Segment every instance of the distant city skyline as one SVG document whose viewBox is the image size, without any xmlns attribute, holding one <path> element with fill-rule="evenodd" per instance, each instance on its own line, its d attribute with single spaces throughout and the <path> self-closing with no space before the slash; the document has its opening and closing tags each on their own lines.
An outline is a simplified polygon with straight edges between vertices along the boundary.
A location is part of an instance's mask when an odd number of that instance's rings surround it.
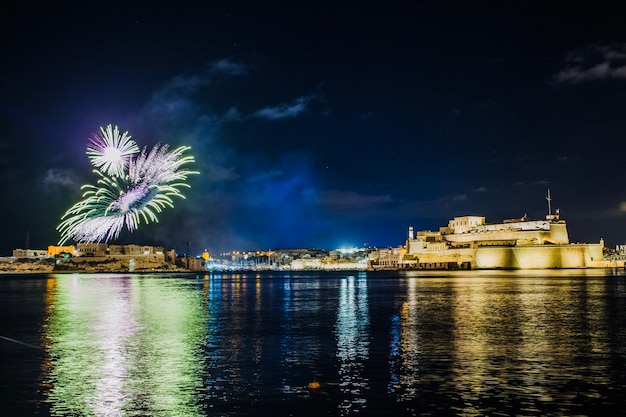
<svg viewBox="0 0 626 417">
<path fill-rule="evenodd" d="M 572 243 L 605 241 L 608 247 L 626 243 L 626 177 L 622 172 L 626 126 L 626 30 L 618 4 L 599 2 L 581 8 L 568 4 L 428 2 L 240 2 L 197 4 L 139 4 L 111 2 L 97 6 L 82 3 L 18 4 L 3 13 L 0 51 L 5 63 L 0 70 L 0 190 L 5 198 L 0 254 L 29 243 L 34 249 L 59 242 L 57 227 L 63 214 L 82 194 L 80 186 L 97 180 L 85 155 L 87 139 L 101 127 L 112 123 L 149 148 L 158 143 L 189 147 L 196 161 L 185 198 L 159 217 L 159 223 L 141 224 L 134 233 L 122 233 L 116 243 L 160 244 L 184 253 L 187 243 L 216 252 L 262 248 L 395 246 L 403 244 L 407 228 L 434 229 L 456 216 L 479 215 L 494 223 L 512 217 L 545 218 L 547 188 L 551 188 L 552 205 L 567 222 Z"/>
</svg>

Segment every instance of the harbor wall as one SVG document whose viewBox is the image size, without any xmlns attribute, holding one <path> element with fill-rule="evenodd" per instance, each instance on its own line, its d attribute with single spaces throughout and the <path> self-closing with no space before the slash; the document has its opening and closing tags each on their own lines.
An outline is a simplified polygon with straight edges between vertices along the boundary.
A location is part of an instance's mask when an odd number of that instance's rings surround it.
<svg viewBox="0 0 626 417">
<path fill-rule="evenodd" d="M 492 269 L 496 268 L 519 269 L 586 268 L 593 267 L 599 261 L 603 260 L 602 244 L 568 244 L 566 245 L 520 245 L 513 247 L 481 247 L 476 249 L 474 255 L 474 269 Z"/>
<path fill-rule="evenodd" d="M 605 267 L 603 256 L 603 243 L 596 244 L 530 245 L 504 246 L 484 246 L 476 248 L 454 248 L 437 251 L 431 251 L 415 252 L 411 254 L 416 259 L 409 264 L 405 264 L 405 267 L 427 268 L 439 264 L 448 264 L 456 262 L 459 266 L 468 265 L 473 269 L 559 269 Z"/>
</svg>

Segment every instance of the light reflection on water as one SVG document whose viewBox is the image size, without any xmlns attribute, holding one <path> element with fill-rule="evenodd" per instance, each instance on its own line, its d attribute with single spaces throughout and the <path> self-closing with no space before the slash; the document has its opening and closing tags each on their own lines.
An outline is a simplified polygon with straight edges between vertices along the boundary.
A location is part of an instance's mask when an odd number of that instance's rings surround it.
<svg viewBox="0 0 626 417">
<path fill-rule="evenodd" d="M 391 318 L 391 326 L 390 330 L 391 338 L 389 358 L 390 376 L 387 393 L 400 401 L 410 401 L 417 395 L 418 385 L 420 378 L 420 346 L 424 344 L 418 331 L 419 320 L 417 296 L 416 292 L 417 280 L 412 279 L 407 282 L 407 296 L 400 308 L 399 314 L 394 314 Z"/>
<path fill-rule="evenodd" d="M 256 415 L 346 415 L 593 415 L 626 406 L 626 281 L 622 272 L 596 271 L 461 272 L 246 274 L 200 275 L 49 275 L 40 294 L 45 304 L 42 327 L 31 331 L 41 334 L 43 353 L 38 388 L 46 405 L 36 410 L 49 410 L 49 415 L 139 416 Z M 17 345 L 4 353 L 5 372 L 20 373 L 20 363 L 8 361 L 20 351 Z M 315 378 L 323 385 L 319 392 L 309 392 L 306 385 Z M 0 282 L 2 293 L 19 288 L 3 278 Z M 19 304 L 19 292 L 5 299 Z M 35 392 L 30 401 L 40 400 Z"/>
<path fill-rule="evenodd" d="M 340 283 L 339 300 L 335 330 L 337 342 L 337 357 L 339 361 L 338 377 L 340 390 L 343 398 L 339 406 L 342 415 L 360 411 L 367 407 L 367 399 L 368 381 L 364 375 L 364 367 L 369 355 L 369 341 L 370 335 L 367 290 L 367 278 L 362 275 L 357 279 L 353 276 L 342 278 Z"/>
<path fill-rule="evenodd" d="M 198 293 L 178 291 L 164 280 L 163 285 L 152 285 L 148 281 L 116 276 L 75 276 L 69 277 L 51 277 L 55 288 L 53 300 L 44 328 L 47 356 L 41 383 L 49 388 L 48 395 L 52 415 L 70 415 L 74 414 L 105 416 L 132 415 L 198 415 L 197 392 L 202 389 L 202 363 L 197 360 L 202 356 L 205 318 L 201 304 L 196 301 Z"/>
</svg>

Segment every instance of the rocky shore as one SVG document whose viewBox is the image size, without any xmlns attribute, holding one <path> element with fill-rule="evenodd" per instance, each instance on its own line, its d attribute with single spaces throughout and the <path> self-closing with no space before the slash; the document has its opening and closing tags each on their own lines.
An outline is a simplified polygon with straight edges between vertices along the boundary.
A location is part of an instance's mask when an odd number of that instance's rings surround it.
<svg viewBox="0 0 626 417">
<path fill-rule="evenodd" d="M 188 272 L 188 270 L 164 261 L 163 257 L 155 256 L 144 256 L 136 258 L 124 257 L 104 257 L 98 258 L 80 257 L 63 259 L 47 258 L 0 258 L 0 274 L 23 274 L 83 272 L 87 273 L 104 272 Z"/>
</svg>

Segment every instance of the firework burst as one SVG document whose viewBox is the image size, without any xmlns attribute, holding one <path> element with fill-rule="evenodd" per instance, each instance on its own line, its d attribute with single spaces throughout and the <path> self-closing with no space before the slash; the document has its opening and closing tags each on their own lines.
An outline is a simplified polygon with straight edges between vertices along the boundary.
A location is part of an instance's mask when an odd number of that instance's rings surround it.
<svg viewBox="0 0 626 417">
<path fill-rule="evenodd" d="M 62 221 L 57 228 L 61 233 L 60 245 L 72 240 L 79 242 L 98 242 L 116 239 L 124 227 L 133 232 L 140 223 L 158 222 L 157 216 L 165 207 L 173 207 L 173 197 L 185 198 L 179 189 L 190 186 L 186 183 L 187 176 L 199 172 L 183 169 L 184 165 L 194 162 L 194 157 L 183 154 L 191 148 L 183 146 L 171 151 L 167 145 L 156 144 L 149 152 L 145 146 L 138 156 L 139 148 L 126 132 L 120 136 L 117 127 L 113 128 L 109 125 L 106 130 L 101 128 L 102 135 L 94 136 L 87 153 L 99 179 L 95 185 L 88 184 L 81 187 L 84 191 L 82 200 L 72 206 L 62 217 Z M 107 153 L 115 157 L 110 159 Z"/>
<path fill-rule="evenodd" d="M 100 127 L 100 132 L 93 135 L 90 139 L 90 144 L 87 148 L 87 154 L 93 166 L 109 175 L 122 175 L 133 155 L 139 152 L 139 148 L 128 132 L 124 132 L 121 136 L 117 126 L 108 125 L 106 129 Z"/>
</svg>

